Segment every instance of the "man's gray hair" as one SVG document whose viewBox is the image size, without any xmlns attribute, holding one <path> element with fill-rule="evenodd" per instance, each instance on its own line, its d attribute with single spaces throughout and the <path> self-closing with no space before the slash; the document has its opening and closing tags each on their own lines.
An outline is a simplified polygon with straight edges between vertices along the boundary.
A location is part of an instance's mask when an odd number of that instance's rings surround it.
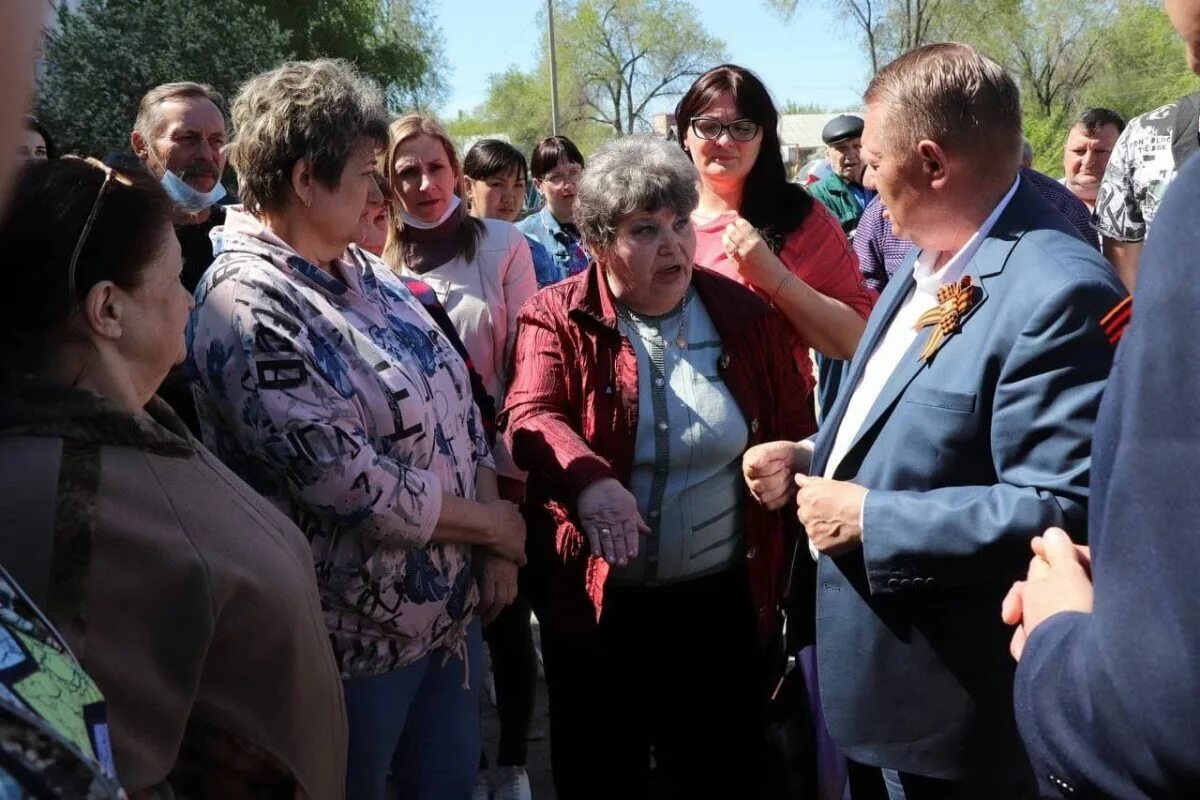
<svg viewBox="0 0 1200 800">
<path fill-rule="evenodd" d="M 374 84 L 359 75 L 347 61 L 325 59 L 302 62 L 290 62 L 249 79 L 240 89 L 230 108 L 235 137 L 229 148 L 229 159 L 238 174 L 239 193 L 247 209 L 255 211 L 283 208 L 290 196 L 293 167 L 302 157 L 310 161 L 314 178 L 327 188 L 337 188 L 345 164 L 364 137 L 372 139 L 380 150 L 387 145 L 388 120 L 381 92 Z"/>
<path fill-rule="evenodd" d="M 157 86 L 149 90 L 141 99 L 133 128 L 148 141 L 153 139 L 158 135 L 161 122 L 160 106 L 167 102 L 194 99 L 208 100 L 215 105 L 223 117 L 227 117 L 226 103 L 222 95 L 207 84 L 192 82 L 172 82 Z"/>
<path fill-rule="evenodd" d="M 584 240 L 593 248 L 606 249 L 614 242 L 620 221 L 634 212 L 670 209 L 682 215 L 690 215 L 699 201 L 698 176 L 695 167 L 677 145 L 649 135 L 637 135 L 616 140 L 605 145 L 590 157 L 579 186 L 575 204 L 574 220 Z"/>
</svg>

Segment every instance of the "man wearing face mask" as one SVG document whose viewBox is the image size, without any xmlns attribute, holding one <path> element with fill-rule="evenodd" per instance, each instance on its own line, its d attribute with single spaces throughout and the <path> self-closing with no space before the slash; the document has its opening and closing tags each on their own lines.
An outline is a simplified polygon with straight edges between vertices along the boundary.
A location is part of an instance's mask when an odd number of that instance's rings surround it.
<svg viewBox="0 0 1200 800">
<path fill-rule="evenodd" d="M 159 179 L 176 206 L 175 229 L 182 249 L 184 264 L 182 281 L 191 292 L 213 259 L 210 230 L 224 223 L 225 211 L 218 204 L 227 193 L 221 182 L 226 158 L 224 151 L 228 138 L 223 97 L 209 86 L 190 82 L 175 82 L 154 87 L 142 98 L 131 139 L 132 150 L 150 173 Z"/>
<path fill-rule="evenodd" d="M 811 195 L 825 205 L 838 220 L 847 236 L 852 239 L 863 211 L 876 193 L 862 186 L 865 167 L 861 154 L 861 139 L 864 123 L 860 117 L 852 115 L 839 115 L 826 124 L 822 131 L 822 138 L 827 147 L 826 156 L 833 172 L 807 189 Z"/>
<path fill-rule="evenodd" d="M 130 141 L 133 153 L 148 172 L 158 178 L 175 205 L 174 223 L 183 258 L 182 283 L 189 292 L 194 292 L 199 281 L 214 259 L 210 231 L 225 222 L 225 209 L 218 204 L 227 193 L 220 180 L 226 161 L 225 148 L 228 138 L 224 98 L 209 86 L 190 82 L 173 82 L 154 87 L 141 99 Z M 195 435 L 199 436 L 199 426 L 188 377 L 182 367 L 175 367 L 157 391 Z"/>
</svg>

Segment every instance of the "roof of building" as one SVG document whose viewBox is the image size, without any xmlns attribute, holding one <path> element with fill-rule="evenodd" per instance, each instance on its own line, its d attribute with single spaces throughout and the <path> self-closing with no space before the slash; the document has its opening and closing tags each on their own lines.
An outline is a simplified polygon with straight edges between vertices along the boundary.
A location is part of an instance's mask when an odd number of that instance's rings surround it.
<svg viewBox="0 0 1200 800">
<path fill-rule="evenodd" d="M 822 139 L 822 131 L 826 124 L 834 118 L 847 113 L 865 117 L 865 109 L 818 114 L 794 114 L 780 115 L 780 139 L 782 145 L 792 145 L 802 148 L 824 148 L 824 143 Z"/>
</svg>

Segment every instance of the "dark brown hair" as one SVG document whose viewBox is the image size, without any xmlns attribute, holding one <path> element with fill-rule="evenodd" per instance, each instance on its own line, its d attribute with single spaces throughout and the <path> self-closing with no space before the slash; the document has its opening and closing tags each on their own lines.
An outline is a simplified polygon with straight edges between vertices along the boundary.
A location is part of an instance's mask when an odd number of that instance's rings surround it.
<svg viewBox="0 0 1200 800">
<path fill-rule="evenodd" d="M 727 92 L 732 97 L 740 114 L 760 125 L 762 129 L 761 148 L 755 163 L 746 178 L 739 213 L 763 234 L 776 252 L 781 249 L 784 238 L 803 223 L 812 207 L 812 199 L 801 187 L 788 181 L 778 134 L 779 115 L 766 87 L 752 71 L 736 65 L 724 64 L 709 70 L 694 82 L 677 105 L 675 114 L 680 144 L 686 150 L 685 139 L 692 120 Z"/>
<path fill-rule="evenodd" d="M 568 138 L 564 136 L 552 136 L 539 141 L 534 147 L 530 161 L 531 174 L 535 178 L 541 180 L 548 174 L 561 162 L 575 163 L 581 167 L 585 166 L 584 159 L 578 147 Z"/>
<path fill-rule="evenodd" d="M 21 173 L 7 216 L 0 227 L 0 252 L 4 253 L 6 291 L 0 294 L 0 319 L 4 320 L 4 334 L 0 339 L 0 367 L 4 372 L 35 369 L 63 336 L 69 315 L 95 284 L 108 279 L 127 291 L 138 287 L 143 269 L 160 253 L 170 232 L 172 203 L 157 181 L 141 170 L 120 173 L 131 185 L 112 179 L 76 263 L 76 296 L 69 298 L 68 273 L 72 255 L 105 180 L 104 170 L 79 158 L 64 158 L 32 164 Z"/>
<path fill-rule="evenodd" d="M 484 180 L 498 176 L 505 176 L 514 172 L 523 179 L 528 179 L 528 169 L 525 158 L 520 151 L 509 143 L 496 139 L 483 139 L 474 143 L 468 151 L 463 161 L 463 174 L 471 180 Z"/>
</svg>

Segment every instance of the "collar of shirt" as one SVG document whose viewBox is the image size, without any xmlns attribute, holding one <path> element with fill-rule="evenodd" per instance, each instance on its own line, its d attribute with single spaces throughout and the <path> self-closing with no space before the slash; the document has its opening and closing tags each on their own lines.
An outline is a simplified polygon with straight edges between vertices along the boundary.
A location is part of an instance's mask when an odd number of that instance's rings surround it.
<svg viewBox="0 0 1200 800">
<path fill-rule="evenodd" d="M 934 268 L 941 251 L 921 250 L 914 264 L 915 291 L 936 297 L 938 288 L 941 284 L 956 282 L 962 277 L 977 251 L 1013 197 L 1020 183 L 1020 177 L 1018 174 L 1008 191 L 978 229 L 948 262 L 939 269 Z"/>
</svg>

